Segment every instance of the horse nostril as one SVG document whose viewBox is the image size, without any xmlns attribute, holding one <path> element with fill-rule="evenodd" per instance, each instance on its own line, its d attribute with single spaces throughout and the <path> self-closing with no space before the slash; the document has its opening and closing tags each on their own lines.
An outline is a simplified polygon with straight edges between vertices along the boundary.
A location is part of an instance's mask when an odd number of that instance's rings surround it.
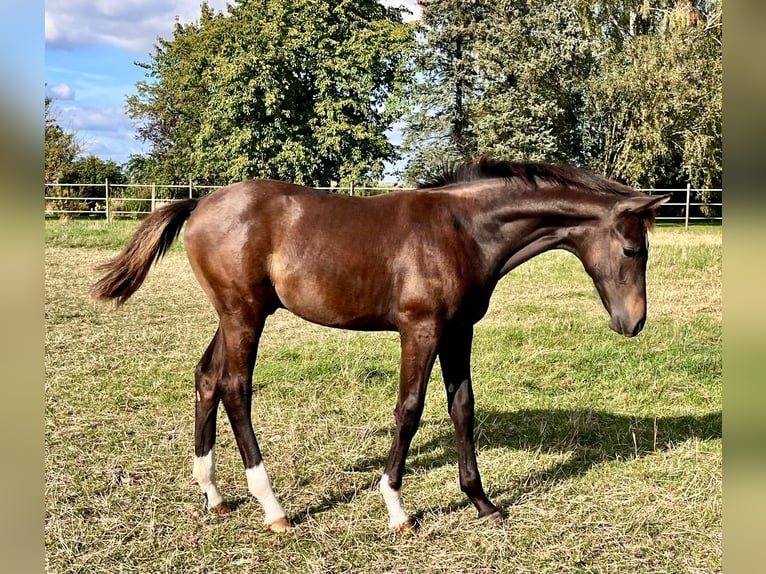
<svg viewBox="0 0 766 574">
<path fill-rule="evenodd" d="M 643 328 L 645 323 L 645 318 L 642 318 L 636 325 L 632 333 L 632 336 L 635 336 L 639 334 Z"/>
</svg>

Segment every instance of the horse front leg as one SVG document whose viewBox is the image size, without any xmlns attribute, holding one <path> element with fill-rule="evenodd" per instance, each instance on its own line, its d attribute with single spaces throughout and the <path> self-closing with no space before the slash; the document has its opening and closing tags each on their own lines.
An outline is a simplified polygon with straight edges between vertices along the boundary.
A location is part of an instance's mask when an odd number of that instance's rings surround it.
<svg viewBox="0 0 766 574">
<path fill-rule="evenodd" d="M 477 509 L 481 520 L 502 520 L 502 515 L 496 506 L 490 502 L 483 489 L 476 458 L 474 438 L 474 398 L 470 370 L 470 362 L 473 331 L 472 325 L 450 333 L 445 333 L 440 346 L 438 354 L 447 394 L 448 411 L 455 427 L 458 455 L 460 489 L 466 494 Z"/>
<path fill-rule="evenodd" d="M 396 531 L 405 531 L 415 524 L 402 506 L 401 489 L 405 460 L 412 440 L 418 428 L 423 409 L 427 384 L 435 360 L 440 330 L 435 325 L 420 324 L 401 330 L 401 360 L 399 394 L 395 410 L 396 426 L 391 448 L 380 484 L 380 491 L 384 499 L 389 516 L 389 528 Z"/>
</svg>

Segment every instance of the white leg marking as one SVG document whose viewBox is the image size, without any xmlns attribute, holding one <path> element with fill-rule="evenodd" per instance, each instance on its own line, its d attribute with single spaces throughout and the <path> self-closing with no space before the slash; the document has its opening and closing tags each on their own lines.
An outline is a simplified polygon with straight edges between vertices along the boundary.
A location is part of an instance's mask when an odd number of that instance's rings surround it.
<svg viewBox="0 0 766 574">
<path fill-rule="evenodd" d="M 389 528 L 394 529 L 408 522 L 410 518 L 403 508 L 400 491 L 391 488 L 388 475 L 383 473 L 380 483 L 380 491 L 383 497 L 387 507 L 389 515 Z"/>
<path fill-rule="evenodd" d="M 245 470 L 249 491 L 258 501 L 262 505 L 265 514 L 264 523 L 269 525 L 282 518 L 286 518 L 286 513 L 273 492 L 272 485 L 264 464 L 262 463 Z"/>
<path fill-rule="evenodd" d="M 202 457 L 194 457 L 193 475 L 207 499 L 207 504 L 210 509 L 214 508 L 223 502 L 224 500 L 215 482 L 215 460 L 214 449 L 211 449 L 209 453 Z"/>
</svg>

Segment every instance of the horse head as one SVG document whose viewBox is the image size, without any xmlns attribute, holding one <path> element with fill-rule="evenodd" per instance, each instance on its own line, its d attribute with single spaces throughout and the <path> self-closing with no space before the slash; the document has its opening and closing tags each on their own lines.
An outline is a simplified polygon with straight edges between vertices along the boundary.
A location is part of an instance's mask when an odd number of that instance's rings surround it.
<svg viewBox="0 0 766 574">
<path fill-rule="evenodd" d="M 606 214 L 592 225 L 584 227 L 581 238 L 574 250 L 592 279 L 603 304 L 610 316 L 609 328 L 620 334 L 629 337 L 636 336 L 643 328 L 646 318 L 646 283 L 645 276 L 649 251 L 648 232 L 653 224 L 656 208 L 669 200 L 671 195 L 651 196 L 643 194 L 620 198 Z"/>
</svg>

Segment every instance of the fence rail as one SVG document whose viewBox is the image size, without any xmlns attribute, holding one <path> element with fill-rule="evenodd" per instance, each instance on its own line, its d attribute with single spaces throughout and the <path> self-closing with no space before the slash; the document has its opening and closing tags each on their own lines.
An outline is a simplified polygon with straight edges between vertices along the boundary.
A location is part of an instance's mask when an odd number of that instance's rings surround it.
<svg viewBox="0 0 766 574">
<path fill-rule="evenodd" d="M 223 186 L 199 185 L 193 183 L 169 185 L 163 184 L 115 184 L 106 180 L 102 183 L 71 184 L 45 183 L 45 216 L 80 216 L 103 217 L 109 221 L 116 217 L 140 217 L 166 203 L 202 196 Z M 688 185 L 682 188 L 651 189 L 647 188 L 639 190 L 651 195 L 672 194 L 671 201 L 658 208 L 657 221 L 683 221 L 686 228 L 692 222 L 706 222 L 722 221 L 722 188 L 693 188 Z M 398 190 L 413 189 L 394 184 L 389 186 L 371 187 L 350 185 L 351 186 L 315 188 L 351 195 L 370 196 Z"/>
<path fill-rule="evenodd" d="M 684 188 L 649 189 L 644 188 L 639 191 L 653 195 L 671 194 L 671 201 L 658 208 L 657 221 L 683 221 L 687 229 L 691 221 L 722 221 L 722 215 L 723 205 L 722 200 L 723 188 L 693 188 L 689 184 Z M 701 197 L 707 199 L 692 201 Z"/>
</svg>

